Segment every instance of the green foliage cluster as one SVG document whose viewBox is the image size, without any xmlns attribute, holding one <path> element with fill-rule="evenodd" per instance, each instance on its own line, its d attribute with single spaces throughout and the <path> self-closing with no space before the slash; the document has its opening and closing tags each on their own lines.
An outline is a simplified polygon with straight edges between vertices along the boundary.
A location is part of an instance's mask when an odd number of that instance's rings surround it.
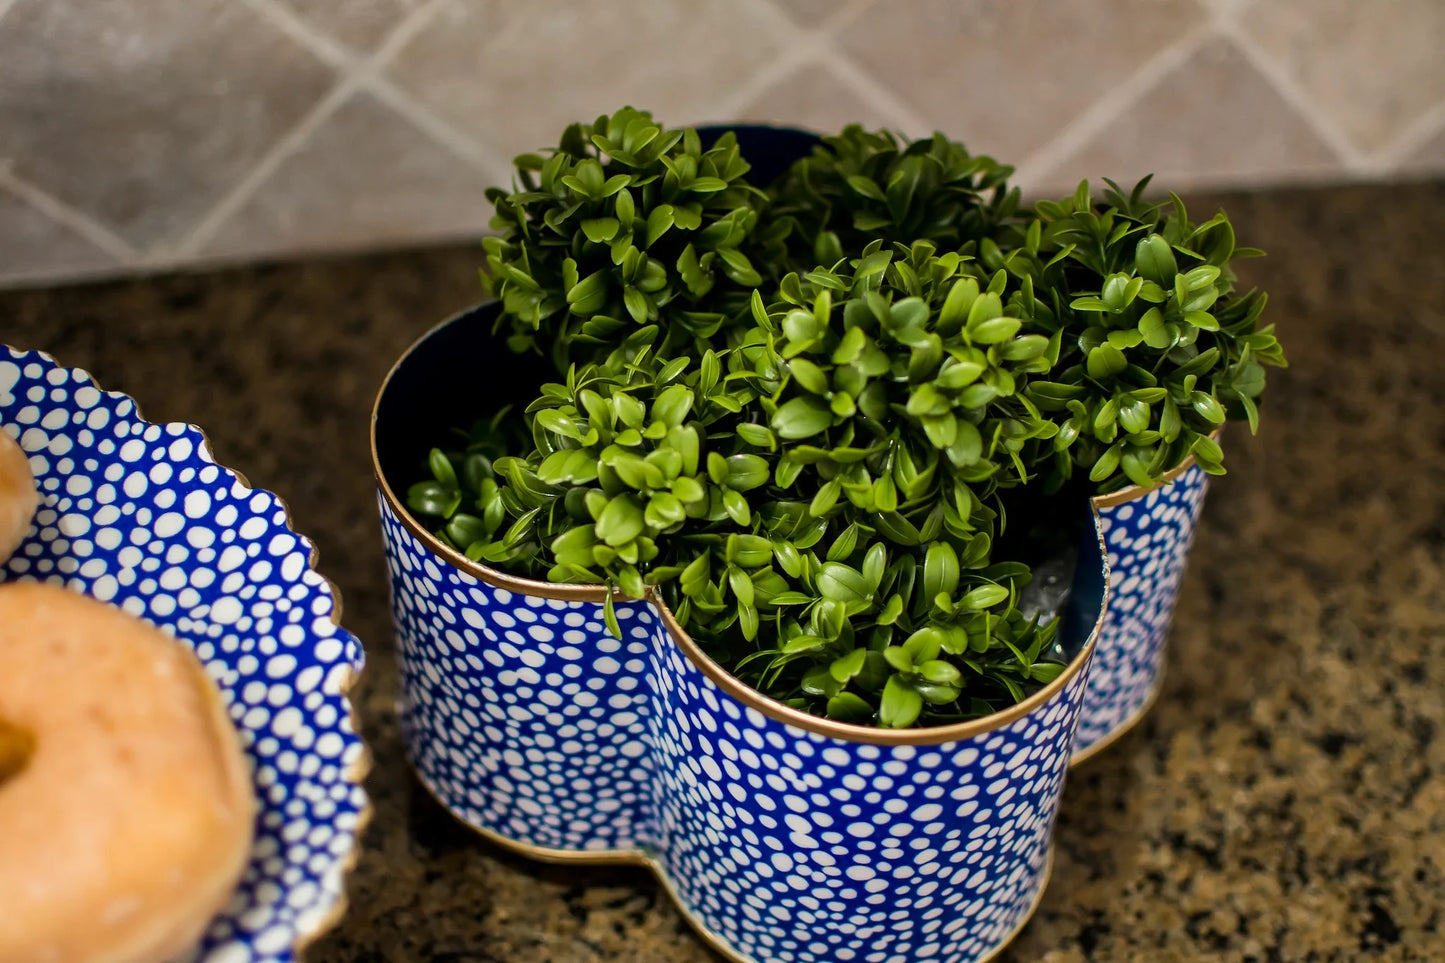
<svg viewBox="0 0 1445 963">
<path fill-rule="evenodd" d="M 630 598 L 658 594 L 698 642 L 742 681 L 795 707 L 836 719 L 898 728 L 974 718 L 1016 703 L 1061 672 L 1057 616 L 1024 613 L 1030 565 L 999 555 L 1011 491 L 1056 491 L 1086 472 L 1092 492 L 1153 483 L 1190 454 L 1209 471 L 1222 471 L 1222 453 L 1210 434 L 1229 416 L 1256 422 L 1264 367 L 1285 362 L 1271 329 L 1258 327 L 1263 295 L 1234 296 L 1230 259 L 1243 255 L 1223 214 L 1194 226 L 1177 197 L 1157 205 L 1113 186 L 1098 202 L 1087 191 L 1021 211 L 1006 168 L 940 136 L 912 143 L 850 127 L 759 189 L 730 133 L 705 150 L 695 131 L 665 131 L 641 111 L 626 109 L 588 126 L 574 125 L 554 153 L 519 157 L 517 190 L 491 192 L 502 236 L 486 242 L 491 281 L 514 351 L 549 350 L 559 373 L 524 409 L 531 445 L 500 445 L 499 415 L 456 450 L 431 452 L 430 476 L 408 492 L 411 510 L 437 519 L 437 535 L 472 559 L 535 578 L 608 585 Z"/>
<path fill-rule="evenodd" d="M 981 260 L 1015 276 L 1032 303 L 1020 309 L 1039 333 L 1062 334 L 1062 350 L 1049 377 L 1030 383 L 1026 393 L 1060 428 L 1053 442 L 1053 465 L 1040 451 L 1034 461 L 1053 484 L 1082 469 L 1099 493 L 1133 484 L 1149 487 L 1191 455 L 1206 472 L 1223 474 L 1223 451 L 1212 436 L 1228 418 L 1246 419 L 1252 431 L 1258 429 L 1258 398 L 1265 385 L 1265 366 L 1285 366 L 1285 358 L 1271 326 L 1259 327 L 1266 296 L 1256 290 L 1236 297 L 1231 260 L 1262 253 L 1236 246 L 1233 229 L 1223 212 L 1198 225 L 1190 223 L 1183 200 L 1172 194 L 1164 204 L 1142 200 L 1148 177 L 1127 196 L 1111 180 L 1101 202 L 1092 199 L 1086 181 L 1070 199 L 1038 202 L 1030 218 L 1014 223 L 998 241 L 986 240 L 980 247 Z"/>
<path fill-rule="evenodd" d="M 749 168 L 730 133 L 705 150 L 695 130 L 664 130 L 646 113 L 626 107 L 612 116 L 570 126 L 551 155 L 529 154 L 516 158 L 517 190 L 493 188 L 486 193 L 496 212 L 491 225 L 499 233 L 483 241 L 488 270 L 483 284 L 503 305 L 515 351 L 546 345 L 559 370 L 592 357 L 637 326 L 656 322 L 663 330 L 663 346 L 670 351 L 705 347 L 736 314 L 779 257 L 785 221 L 771 221 L 759 230 L 769 195 L 746 180 Z"/>
<path fill-rule="evenodd" d="M 968 254 L 981 239 L 990 236 L 1018 210 L 1020 192 L 1006 183 L 1013 169 L 985 156 L 972 156 L 963 145 L 937 133 L 930 139 L 904 143 L 888 131 L 868 132 L 856 124 L 827 139 L 812 154 L 796 162 L 773 189 L 779 215 L 793 217 L 797 228 L 789 233 L 788 256 L 791 269 L 805 271 L 855 255 L 874 240 L 907 245 L 925 239 L 941 250 Z"/>
</svg>

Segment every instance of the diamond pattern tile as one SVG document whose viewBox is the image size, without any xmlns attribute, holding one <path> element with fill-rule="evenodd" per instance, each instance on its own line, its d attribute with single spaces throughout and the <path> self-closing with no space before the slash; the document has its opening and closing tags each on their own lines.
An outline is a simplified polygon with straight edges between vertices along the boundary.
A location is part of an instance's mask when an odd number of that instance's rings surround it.
<svg viewBox="0 0 1445 963">
<path fill-rule="evenodd" d="M 1444 0 L 1006 0 L 441 0 L 433 16 L 381 69 L 408 97 L 356 98 L 311 131 L 219 227 L 199 256 L 271 256 L 289 251 L 386 245 L 478 232 L 488 219 L 481 174 L 440 144 L 469 138 L 508 155 L 553 144 L 562 125 L 632 103 L 673 124 L 748 120 L 831 130 L 853 121 L 920 134 L 940 128 L 977 150 L 1036 171 L 1033 193 L 1067 190 L 1079 176 L 1131 178 L 1152 169 L 1163 186 L 1244 186 L 1367 175 L 1410 178 L 1445 175 L 1445 134 L 1431 125 L 1445 107 Z M 0 0 L 0 158 L 31 186 L 135 246 L 154 269 L 236 189 L 341 79 L 268 15 L 282 4 L 311 29 L 363 59 L 427 0 L 148 0 L 144 3 Z M 38 206 L 0 192 L 0 286 L 115 270 L 108 254 Z M 1229 19 L 1184 64 L 1146 90 L 1141 68 L 1185 38 L 1196 40 L 1215 14 Z M 1061 159 L 1059 137 L 1090 109 L 1101 130 Z M 831 23 L 825 63 L 789 44 Z"/>
<path fill-rule="evenodd" d="M 417 5 L 417 0 L 283 0 L 284 3 L 310 24 L 335 39 L 359 52 L 369 52 L 375 49 L 392 29 Z"/>
<path fill-rule="evenodd" d="M 23 200 L 0 188 L 0 284 L 18 284 L 53 277 L 85 275 L 117 266 L 112 257 L 66 227 L 56 222 Z"/>
<path fill-rule="evenodd" d="M 780 42 L 768 21 L 732 0 L 691 0 L 681 3 L 658 0 L 549 0 L 546 16 L 537 16 L 532 6 L 493 0 L 454 0 L 400 53 L 388 71 L 409 92 L 456 124 L 485 138 L 510 155 L 555 144 L 562 127 L 570 121 L 593 118 L 627 103 L 651 110 L 660 121 L 672 125 L 719 120 L 711 112 L 732 87 L 775 56 Z"/>
<path fill-rule="evenodd" d="M 1445 4 L 1438 0 L 1371 0 L 1367 5 L 1350 0 L 1262 0 L 1247 7 L 1240 16 L 1241 25 L 1344 131 L 1359 148 L 1369 154 L 1387 146 L 1424 112 L 1445 99 Z"/>
<path fill-rule="evenodd" d="M 1150 171 L 1156 175 L 1152 186 L 1165 190 L 1208 183 L 1246 183 L 1266 177 L 1283 179 L 1339 173 L 1341 166 L 1328 147 L 1228 40 L 1215 38 L 1101 131 L 1091 142 L 1041 176 L 1037 184 L 1022 185 L 1027 191 L 1048 193 L 1069 192 L 1083 177 L 1099 183 L 1104 175 L 1128 186 Z"/>
<path fill-rule="evenodd" d="M 820 26 L 849 5 L 845 0 L 774 0 L 774 4 L 779 8 L 792 20 L 801 26 L 810 27 Z"/>
<path fill-rule="evenodd" d="M 1007 163 L 1020 163 L 1107 91 L 1136 72 L 1142 64 L 1202 19 L 1205 12 L 1190 0 L 902 0 L 878 0 L 842 33 L 845 49 L 934 126 L 965 142 L 975 152 L 989 154 Z"/>
<path fill-rule="evenodd" d="M 303 149 L 286 160 L 210 243 L 205 254 L 233 257 L 286 251 L 393 246 L 418 240 L 480 235 L 485 231 L 492 209 L 483 194 L 491 179 L 431 140 L 426 134 L 369 95 L 362 95 L 344 105 L 315 132 Z"/>
<path fill-rule="evenodd" d="M 865 102 L 835 74 L 825 66 L 815 65 L 785 78 L 739 111 L 737 120 L 793 126 L 824 133 L 836 132 L 851 123 L 860 123 L 871 129 L 898 127 L 894 120 Z"/>
<path fill-rule="evenodd" d="M 106 225 L 138 247 L 146 248 L 178 238 L 253 167 L 266 150 L 307 112 L 333 81 L 331 71 L 244 5 L 233 0 L 147 0 L 145 4 L 72 2 L 68 0 L 19 0 L 0 23 L 0 131 L 4 131 L 3 148 L 18 175 Z"/>
</svg>

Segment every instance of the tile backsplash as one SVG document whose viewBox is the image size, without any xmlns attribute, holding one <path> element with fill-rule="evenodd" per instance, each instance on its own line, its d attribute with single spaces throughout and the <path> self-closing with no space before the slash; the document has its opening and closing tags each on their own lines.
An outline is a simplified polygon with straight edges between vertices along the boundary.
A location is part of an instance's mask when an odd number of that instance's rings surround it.
<svg viewBox="0 0 1445 963">
<path fill-rule="evenodd" d="M 855 120 L 920 136 L 938 128 L 1020 168 L 1015 179 L 1031 195 L 1069 189 L 1080 177 L 1130 179 L 1154 170 L 1162 184 L 1182 188 L 1445 175 L 1445 4 L 1438 0 L 992 0 L 109 0 L 0 0 L 0 284 L 18 285 L 210 262 L 395 245 L 479 235 L 490 217 L 484 187 L 506 181 L 510 156 L 551 143 L 563 124 L 629 103 L 650 108 L 666 124 L 752 119 L 830 130 Z"/>
</svg>

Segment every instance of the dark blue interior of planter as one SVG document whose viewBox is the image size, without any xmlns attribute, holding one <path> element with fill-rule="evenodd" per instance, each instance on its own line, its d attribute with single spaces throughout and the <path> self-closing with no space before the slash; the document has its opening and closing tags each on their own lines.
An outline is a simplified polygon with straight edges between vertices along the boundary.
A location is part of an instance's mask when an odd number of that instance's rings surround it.
<svg viewBox="0 0 1445 963">
<path fill-rule="evenodd" d="M 511 403 L 524 405 L 536 396 L 541 385 L 555 378 L 555 370 L 539 355 L 516 355 L 507 347 L 504 336 L 492 333 L 500 305 L 494 300 L 465 311 L 430 332 L 398 363 L 378 402 L 372 433 L 382 474 L 400 496 L 412 483 L 426 477 L 426 455 L 432 447 L 461 447 L 456 430 Z"/>
<path fill-rule="evenodd" d="M 1085 499 L 1081 507 L 1084 516 L 1079 527 L 1079 555 L 1071 585 L 1069 598 L 1057 640 L 1065 656 L 1070 660 L 1081 651 L 1104 612 L 1106 576 L 1101 538 L 1095 526 L 1096 514 Z"/>
<path fill-rule="evenodd" d="M 732 126 L 718 125 L 697 128 L 704 147 L 710 147 L 725 131 L 734 131 L 742 154 L 752 168 L 746 178 L 758 186 L 767 185 L 778 177 L 795 161 L 807 155 L 822 142 L 820 135 L 804 130 L 758 125 L 746 125 Z"/>
</svg>

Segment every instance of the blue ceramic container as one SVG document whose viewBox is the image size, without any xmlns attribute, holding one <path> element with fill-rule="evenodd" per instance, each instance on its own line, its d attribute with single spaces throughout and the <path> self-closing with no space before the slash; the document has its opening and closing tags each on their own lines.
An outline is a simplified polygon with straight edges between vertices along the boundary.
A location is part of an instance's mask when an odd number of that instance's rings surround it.
<svg viewBox="0 0 1445 963">
<path fill-rule="evenodd" d="M 361 785 L 367 757 L 352 724 L 347 692 L 363 666 L 363 653 L 356 639 L 336 625 L 340 605 L 332 588 L 312 567 L 313 545 L 290 529 L 285 507 L 275 495 L 256 489 L 213 461 L 202 432 L 186 424 L 148 424 L 130 397 L 102 391 L 84 371 L 60 367 L 47 355 L 0 346 L 0 429 L 12 435 L 27 454 L 43 500 L 28 537 L 0 571 L 0 581 L 48 581 L 119 606 L 190 646 L 219 687 L 247 754 L 260 807 L 251 859 L 236 893 L 186 960 L 210 963 L 287 963 L 341 915 L 344 901 L 343 876 L 353 863 L 369 805 Z"/>
<path fill-rule="evenodd" d="M 1190 460 L 1168 475 L 1160 486 L 1150 489 L 1134 487 L 1093 499 L 1102 524 L 1111 577 L 1109 603 L 1091 671 L 1074 750 L 1076 763 L 1104 749 L 1142 719 L 1158 696 L 1164 670 L 1166 642 L 1188 556 L 1205 497 L 1209 475 Z"/>
<path fill-rule="evenodd" d="M 479 359 L 508 357 L 489 338 L 496 309 L 485 305 L 442 326 L 418 342 L 387 379 L 374 411 L 373 440 L 402 676 L 402 726 L 408 754 L 424 785 L 458 818 L 493 840 L 534 858 L 556 861 L 637 862 L 651 867 L 693 926 L 728 958 L 752 963 L 910 962 L 971 963 L 991 957 L 1027 921 L 1047 882 L 1053 829 L 1106 593 L 1107 575 L 1097 522 L 1087 527 L 1078 583 L 1064 632 L 1072 661 L 1058 679 L 1024 703 L 976 722 L 933 729 L 884 730 L 837 723 L 795 711 L 738 683 L 705 655 L 656 599 L 619 604 L 620 639 L 604 628 L 600 588 L 520 580 L 469 561 L 418 526 L 395 495 L 423 469 L 428 441 L 414 432 L 421 416 L 469 399 L 480 414 L 527 377 L 510 359 L 489 378 L 468 377 Z"/>
</svg>

